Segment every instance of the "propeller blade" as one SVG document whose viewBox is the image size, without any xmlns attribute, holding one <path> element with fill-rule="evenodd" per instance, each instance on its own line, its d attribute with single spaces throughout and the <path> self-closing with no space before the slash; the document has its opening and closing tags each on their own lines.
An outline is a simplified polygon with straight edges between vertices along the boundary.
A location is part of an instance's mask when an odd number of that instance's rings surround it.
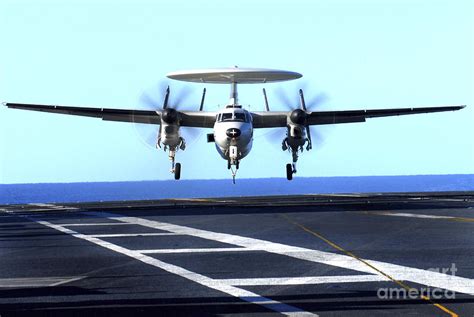
<svg viewBox="0 0 474 317">
<path fill-rule="evenodd" d="M 181 127 L 180 129 L 181 135 L 185 140 L 187 148 L 188 147 L 200 142 L 205 133 L 204 134 L 205 131 L 203 129 L 199 128 L 186 127 Z M 200 143 L 205 144 L 205 140 Z"/>
<path fill-rule="evenodd" d="M 294 102 L 292 102 L 288 95 L 281 87 L 277 87 L 277 88 L 275 91 L 275 93 L 281 104 L 289 111 L 293 110 L 294 108 Z"/>
<path fill-rule="evenodd" d="M 165 81 L 160 81 L 151 88 L 143 92 L 139 99 L 139 106 L 144 110 L 153 110 L 155 111 L 160 109 L 169 102 L 167 100 L 169 97 L 169 87 Z"/>
<path fill-rule="evenodd" d="M 168 86 L 165 93 L 165 97 L 164 99 L 162 108 L 163 110 L 167 108 L 168 106 L 170 91 L 170 87 Z"/>
<path fill-rule="evenodd" d="M 304 97 L 303 90 L 301 89 L 299 89 L 300 105 L 302 109 L 302 110 L 307 111 Z"/>
<path fill-rule="evenodd" d="M 134 131 L 141 143 L 146 146 L 152 149 L 155 149 L 156 145 L 159 127 L 159 125 L 146 124 L 134 123 L 133 125 Z"/>
<path fill-rule="evenodd" d="M 170 90 L 165 81 L 159 81 L 153 88 L 143 92 L 139 99 L 139 103 L 138 106 L 139 110 L 149 110 L 156 111 L 167 108 Z M 133 128 L 141 143 L 150 148 L 155 149 L 156 144 L 160 127 L 158 124 L 145 124 L 135 121 L 135 117 L 132 118 L 133 124 Z"/>
<path fill-rule="evenodd" d="M 199 111 L 203 111 L 204 104 L 206 92 L 206 88 L 203 89 L 202 99 L 201 97 L 201 102 L 200 106 Z"/>
<path fill-rule="evenodd" d="M 329 99 L 328 95 L 324 93 L 320 93 L 315 96 L 316 97 L 311 98 L 307 104 L 308 105 L 307 108 L 311 110 L 310 111 L 314 110 L 319 107 Z"/>
<path fill-rule="evenodd" d="M 143 110 L 156 110 L 156 101 L 149 93 L 145 93 L 145 92 L 140 96 L 139 101 L 139 103 L 142 109 L 143 108 L 147 108 Z"/>
<path fill-rule="evenodd" d="M 327 101 L 329 97 L 326 93 L 322 92 L 321 92 L 308 99 L 303 97 L 304 104 L 306 108 L 305 111 L 313 111 Z M 301 104 L 301 96 L 303 91 L 307 91 L 311 88 L 315 88 L 310 86 L 308 81 L 302 81 L 300 84 L 300 106 Z"/>
<path fill-rule="evenodd" d="M 270 111 L 269 108 L 268 100 L 265 88 L 263 88 L 263 92 L 265 105 L 266 111 Z"/>
<path fill-rule="evenodd" d="M 319 126 L 317 127 L 311 126 L 310 128 L 312 136 L 312 145 L 313 149 L 318 150 L 325 146 L 327 135 L 329 132 L 330 127 L 323 127 Z"/>
<path fill-rule="evenodd" d="M 176 93 L 176 98 L 174 98 L 172 104 L 173 108 L 179 109 L 179 108 L 183 106 L 184 101 L 189 97 L 192 92 L 192 90 L 189 85 L 186 85 L 179 89 L 178 93 Z"/>
<path fill-rule="evenodd" d="M 258 140 L 263 138 L 268 142 L 272 144 L 281 144 L 282 140 L 286 137 L 286 128 L 267 128 L 269 129 L 260 130 L 262 129 L 255 130 L 254 139 Z"/>
<path fill-rule="evenodd" d="M 308 146 L 307 147 L 308 150 L 311 150 L 312 148 L 312 144 L 311 131 L 310 126 L 306 125 L 305 128 L 306 128 L 306 132 L 309 142 Z"/>
</svg>

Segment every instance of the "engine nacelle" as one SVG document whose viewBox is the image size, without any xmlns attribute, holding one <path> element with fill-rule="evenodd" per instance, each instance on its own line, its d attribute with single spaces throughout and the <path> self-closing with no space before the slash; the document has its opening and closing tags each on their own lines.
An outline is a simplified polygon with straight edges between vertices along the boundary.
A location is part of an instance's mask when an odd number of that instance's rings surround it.
<svg viewBox="0 0 474 317">
<path fill-rule="evenodd" d="M 161 114 L 161 118 L 162 122 L 164 122 L 168 124 L 178 124 L 180 117 L 179 119 L 179 114 L 177 110 L 170 108 L 166 108 L 168 109 L 164 109 Z"/>
<path fill-rule="evenodd" d="M 304 110 L 300 109 L 295 109 L 288 114 L 287 121 L 287 137 L 284 139 L 282 148 L 285 150 L 287 148 L 292 148 L 293 152 L 297 151 L 304 146 L 308 139 L 306 131 L 306 126 L 308 114 Z"/>
<path fill-rule="evenodd" d="M 289 124 L 291 123 L 297 125 L 304 125 L 306 124 L 307 116 L 308 116 L 306 112 L 304 110 L 300 109 L 294 109 L 289 115 L 289 120 L 287 120 Z"/>
<path fill-rule="evenodd" d="M 173 148 L 182 145 L 182 139 L 180 135 L 179 128 L 180 117 L 179 112 L 171 108 L 167 108 L 162 111 L 161 116 L 160 139 L 161 143 L 165 145 Z"/>
<path fill-rule="evenodd" d="M 305 126 L 296 124 L 289 124 L 287 128 L 287 137 L 297 139 L 304 139 L 306 136 Z"/>
</svg>

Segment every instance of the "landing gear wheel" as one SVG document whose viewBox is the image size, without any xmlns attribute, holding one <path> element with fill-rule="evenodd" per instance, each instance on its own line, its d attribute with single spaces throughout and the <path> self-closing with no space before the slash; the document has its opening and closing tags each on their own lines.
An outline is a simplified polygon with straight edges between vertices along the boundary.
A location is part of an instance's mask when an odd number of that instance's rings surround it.
<svg viewBox="0 0 474 317">
<path fill-rule="evenodd" d="M 287 180 L 292 180 L 293 178 L 293 169 L 292 164 L 287 164 L 286 167 Z"/>
<path fill-rule="evenodd" d="M 227 169 L 230 169 L 231 168 L 231 164 L 230 160 L 228 160 Z"/>
<path fill-rule="evenodd" d="M 181 169 L 181 165 L 180 163 L 176 163 L 174 171 L 174 176 L 175 180 L 179 180 L 180 179 Z"/>
</svg>

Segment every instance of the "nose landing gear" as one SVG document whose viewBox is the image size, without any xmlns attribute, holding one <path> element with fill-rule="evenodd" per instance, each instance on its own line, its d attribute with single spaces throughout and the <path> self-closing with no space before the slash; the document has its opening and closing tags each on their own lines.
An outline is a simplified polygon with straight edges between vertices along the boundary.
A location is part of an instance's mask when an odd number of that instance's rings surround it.
<svg viewBox="0 0 474 317">
<path fill-rule="evenodd" d="M 240 161 L 238 159 L 238 150 L 237 146 L 230 146 L 229 149 L 229 157 L 227 167 L 230 171 L 231 169 L 233 184 L 237 183 L 235 181 L 237 170 L 239 169 L 239 165 Z M 232 167 L 235 166 L 235 168 Z"/>
</svg>

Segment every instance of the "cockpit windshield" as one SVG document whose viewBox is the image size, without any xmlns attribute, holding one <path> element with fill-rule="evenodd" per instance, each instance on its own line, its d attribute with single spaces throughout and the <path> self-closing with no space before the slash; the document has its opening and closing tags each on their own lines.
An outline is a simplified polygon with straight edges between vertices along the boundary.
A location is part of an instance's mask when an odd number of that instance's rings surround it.
<svg viewBox="0 0 474 317">
<path fill-rule="evenodd" d="M 223 113 L 221 117 L 221 120 L 219 121 L 232 121 L 233 115 L 232 113 Z"/>
<path fill-rule="evenodd" d="M 245 114 L 243 113 L 234 113 L 234 120 L 236 121 L 240 121 L 244 122 L 246 121 Z"/>
<path fill-rule="evenodd" d="M 233 112 L 229 113 L 222 113 L 219 117 L 218 121 L 221 122 L 248 122 L 248 119 L 244 112 Z"/>
</svg>

